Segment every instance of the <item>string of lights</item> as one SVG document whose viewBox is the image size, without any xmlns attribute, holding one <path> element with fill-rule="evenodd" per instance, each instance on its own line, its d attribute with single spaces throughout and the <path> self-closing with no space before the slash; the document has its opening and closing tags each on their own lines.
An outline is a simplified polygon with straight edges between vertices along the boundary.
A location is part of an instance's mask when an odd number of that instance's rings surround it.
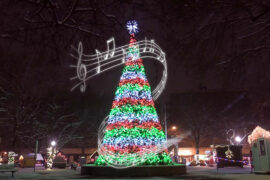
<svg viewBox="0 0 270 180">
<path fill-rule="evenodd" d="M 241 162 L 246 163 L 248 161 L 242 160 L 231 160 L 227 158 L 225 158 L 217 157 L 218 160 L 223 160 L 231 162 Z"/>
<path fill-rule="evenodd" d="M 121 47 L 115 48 L 115 42 L 113 37 L 107 41 L 107 52 L 101 52 L 97 50 L 95 55 L 88 55 L 84 53 L 81 41 L 75 50 L 76 54 L 71 54 L 77 61 L 77 65 L 70 65 L 77 70 L 77 75 L 69 79 L 78 81 L 71 90 L 79 87 L 83 93 L 86 89 L 86 81 L 91 78 L 101 73 L 119 66 L 125 64 L 122 73 L 119 84 L 115 92 L 115 96 L 109 116 L 104 119 L 99 128 L 98 141 L 98 147 L 99 157 L 95 163 L 98 165 L 109 165 L 116 168 L 124 168 L 140 164 L 169 164 L 173 162 L 166 151 L 167 145 L 171 142 L 166 142 L 166 138 L 159 121 L 153 100 L 157 99 L 165 87 L 167 79 L 167 67 L 165 54 L 157 44 L 152 40 L 135 41 L 134 34 L 138 32 L 138 25 L 136 21 L 131 21 L 127 23 L 127 29 L 131 35 L 129 44 Z M 142 58 L 146 59 L 151 58 L 160 62 L 164 67 L 161 80 L 151 93 L 151 88 L 147 80 L 143 63 Z"/>
<path fill-rule="evenodd" d="M 95 163 L 99 165 L 110 165 L 114 167 L 120 168 L 132 166 L 140 164 L 168 164 L 172 162 L 168 154 L 161 151 L 165 151 L 166 138 L 159 122 L 157 113 L 155 109 L 150 86 L 147 80 L 144 67 L 140 55 L 139 49 L 133 34 L 131 34 L 130 42 L 125 61 L 125 66 L 117 89 L 115 93 L 115 98 L 109 115 L 106 121 L 108 123 L 102 123 L 103 128 L 100 128 L 99 143 L 99 152 L 100 156 Z"/>
<path fill-rule="evenodd" d="M 78 87 L 80 87 L 81 91 L 84 92 L 86 88 L 86 81 L 95 76 L 99 74 L 107 71 L 117 67 L 125 63 L 126 62 L 126 58 L 130 58 L 132 56 L 128 53 L 129 49 L 128 45 L 123 46 L 110 51 L 109 49 L 105 52 L 99 54 L 93 55 L 87 55 L 83 54 L 83 47 L 81 41 L 76 50 L 76 55 L 72 54 L 70 55 L 77 60 L 77 65 L 70 65 L 70 67 L 77 69 L 77 75 L 70 78 L 70 80 L 79 80 L 79 82 L 74 85 L 71 90 L 72 91 Z M 162 92 L 165 86 L 167 79 L 167 65 L 166 61 L 165 54 L 157 44 L 152 40 L 143 40 L 135 43 L 138 48 L 138 54 L 134 57 L 131 58 L 138 58 L 139 56 L 144 59 L 153 59 L 158 61 L 162 64 L 164 68 L 161 80 L 154 90 L 153 95 L 154 99 L 158 98 Z M 113 54 L 113 56 L 108 56 L 108 54 Z M 134 51 L 133 49 L 129 51 Z"/>
</svg>

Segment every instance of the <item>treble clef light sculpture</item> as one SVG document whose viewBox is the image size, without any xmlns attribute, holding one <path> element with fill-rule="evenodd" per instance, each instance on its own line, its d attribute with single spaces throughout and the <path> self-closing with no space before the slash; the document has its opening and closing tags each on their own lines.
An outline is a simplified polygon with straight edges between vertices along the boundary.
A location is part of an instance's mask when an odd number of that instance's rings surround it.
<svg viewBox="0 0 270 180">
<path fill-rule="evenodd" d="M 85 81 L 87 74 L 87 70 L 86 65 L 82 63 L 82 57 L 83 51 L 83 47 L 81 42 L 79 42 L 78 47 L 78 54 L 77 69 L 77 76 L 80 81 L 81 81 L 80 88 L 81 92 L 84 92 L 86 88 L 86 84 Z"/>
<path fill-rule="evenodd" d="M 114 38 L 110 38 L 107 42 L 107 51 L 101 52 L 98 50 L 96 50 L 96 54 L 90 55 L 84 53 L 82 44 L 80 41 L 77 48 L 73 48 L 76 53 L 70 55 L 77 60 L 77 64 L 69 66 L 72 68 L 76 68 L 77 72 L 76 76 L 71 77 L 69 80 L 76 81 L 75 85 L 72 87 L 71 91 L 79 87 L 82 93 L 86 90 L 86 81 L 93 77 L 97 76 L 97 75 L 115 68 L 124 64 L 128 55 L 129 44 L 116 48 Z M 161 63 L 164 67 L 161 80 L 159 82 L 152 92 L 152 96 L 155 101 L 164 90 L 167 80 L 167 65 L 165 53 L 162 50 L 153 40 L 147 40 L 145 37 L 145 40 L 135 42 L 139 50 L 140 58 L 145 59 L 152 59 L 156 60 Z M 108 121 L 108 115 L 102 122 L 98 130 L 98 150 L 100 154 L 109 152 L 101 152 L 101 147 L 107 125 Z M 152 152 L 150 151 L 160 152 L 167 148 L 168 145 L 176 143 L 172 141 L 168 141 L 157 148 L 155 150 L 151 149 L 145 149 L 146 152 Z M 124 168 L 136 165 L 141 162 L 129 162 L 131 163 L 124 166 L 117 164 L 112 163 L 108 165 L 118 168 Z M 127 24 L 127 30 L 138 31 L 137 24 L 133 23 L 131 24 Z"/>
</svg>

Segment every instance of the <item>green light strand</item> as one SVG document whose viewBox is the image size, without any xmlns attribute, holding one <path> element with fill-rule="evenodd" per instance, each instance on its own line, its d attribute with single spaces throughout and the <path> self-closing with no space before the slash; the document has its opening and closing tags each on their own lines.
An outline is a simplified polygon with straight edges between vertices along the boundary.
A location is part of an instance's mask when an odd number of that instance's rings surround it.
<svg viewBox="0 0 270 180">
<path fill-rule="evenodd" d="M 151 139 L 154 138 L 165 139 L 165 135 L 163 131 L 153 127 L 150 130 L 148 129 L 139 128 L 137 127 L 130 129 L 122 127 L 123 128 L 108 130 L 106 132 L 104 138 L 105 139 L 113 137 L 115 138 L 118 137 L 128 137 L 135 138 L 139 137 Z"/>
<path fill-rule="evenodd" d="M 139 54 L 139 48 L 135 46 L 130 47 L 128 48 L 128 52 L 132 54 Z"/>
<path fill-rule="evenodd" d="M 110 112 L 110 116 L 115 115 L 119 113 L 123 113 L 128 114 L 132 113 L 139 114 L 144 114 L 148 113 L 153 115 L 157 115 L 156 109 L 152 106 L 133 105 L 127 104 L 129 105 L 124 105 L 120 107 L 114 107 Z"/>
<path fill-rule="evenodd" d="M 98 159 L 95 161 L 95 165 L 97 165 L 102 166 L 107 165 L 106 162 L 108 162 L 108 164 L 112 164 L 118 163 L 121 164 L 124 162 L 131 162 L 129 163 L 136 162 L 141 162 L 137 164 L 140 165 L 169 165 L 173 164 L 171 159 L 169 155 L 165 152 L 164 152 L 156 154 L 157 153 L 149 153 L 142 156 L 141 156 L 137 154 L 122 154 L 110 155 L 102 156 L 104 155 L 99 155 Z"/>
<path fill-rule="evenodd" d="M 126 66 L 124 67 L 123 72 L 124 73 L 128 71 L 135 71 L 140 73 L 144 75 L 145 75 L 145 70 L 144 66 L 140 66 L 136 64 L 134 65 L 130 66 L 132 65 Z"/>
</svg>

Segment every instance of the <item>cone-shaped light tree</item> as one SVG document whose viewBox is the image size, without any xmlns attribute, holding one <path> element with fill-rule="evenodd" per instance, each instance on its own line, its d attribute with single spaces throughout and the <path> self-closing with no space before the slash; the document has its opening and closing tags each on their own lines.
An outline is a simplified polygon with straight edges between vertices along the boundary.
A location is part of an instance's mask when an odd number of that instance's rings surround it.
<svg viewBox="0 0 270 180">
<path fill-rule="evenodd" d="M 137 165 L 149 164 L 153 165 L 162 164 L 171 164 L 172 162 L 170 157 L 166 151 L 158 151 L 157 147 L 163 144 L 167 140 L 160 124 L 151 93 L 151 89 L 145 73 L 142 59 L 140 57 L 138 44 L 137 46 L 134 34 L 138 31 L 136 21 L 130 21 L 127 25 L 130 35 L 130 42 L 126 58 L 125 66 L 122 73 L 119 84 L 115 94 L 115 98 L 109 115 L 108 122 L 100 151 L 101 153 L 95 163 L 98 165 L 113 164 L 119 164 L 129 166 L 139 164 Z"/>
</svg>

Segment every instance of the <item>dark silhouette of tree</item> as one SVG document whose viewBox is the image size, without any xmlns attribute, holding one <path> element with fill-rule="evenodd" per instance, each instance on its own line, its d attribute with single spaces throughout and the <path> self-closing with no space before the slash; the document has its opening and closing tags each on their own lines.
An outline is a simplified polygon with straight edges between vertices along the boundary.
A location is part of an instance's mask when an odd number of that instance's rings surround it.
<svg viewBox="0 0 270 180">
<path fill-rule="evenodd" d="M 82 123 L 76 115 L 72 112 L 68 112 L 63 105 L 58 105 L 54 103 L 49 103 L 46 107 L 42 116 L 40 119 L 35 121 L 34 124 L 34 132 L 35 138 L 39 139 L 39 140 L 43 141 L 43 147 L 48 147 L 50 146 L 50 142 L 53 140 L 57 141 L 57 146 L 60 150 L 63 146 L 71 141 L 78 139 L 83 137 L 78 135 L 78 128 L 80 128 Z"/>
<path fill-rule="evenodd" d="M 51 0 L 2 0 L 0 4 L 1 9 L 0 14 L 0 52 L 1 56 L 0 77 L 0 86 L 17 100 L 6 105 L 12 109 L 19 109 L 22 114 L 18 117 L 23 118 L 23 113 L 32 110 L 30 103 L 37 103 L 61 93 L 73 99 L 79 98 L 68 91 L 72 85 L 69 79 L 75 72 L 68 66 L 75 63 L 69 55 L 71 51 L 71 45 L 76 45 L 79 41 L 83 41 L 84 47 L 90 54 L 95 49 L 104 49 L 104 41 L 113 36 L 117 39 L 117 45 L 126 44 L 128 37 L 125 27 L 126 20 L 135 19 L 139 21 L 140 29 L 138 40 L 147 37 L 155 39 L 166 53 L 169 71 L 167 89 L 164 94 L 168 96 L 173 93 L 183 92 L 218 91 L 232 91 L 247 92 L 253 110 L 252 115 L 258 118 L 259 123 L 269 123 L 265 117 L 270 102 L 270 76 L 269 71 L 270 63 L 269 58 L 270 40 L 269 35 L 270 3 L 265 0 L 223 0 L 215 1 L 211 0 L 197 1 L 184 0 L 180 1 L 117 1 Z M 113 94 L 111 89 L 116 86 L 120 71 L 108 73 L 101 77 L 89 81 L 89 89 L 87 96 L 92 97 L 99 97 L 92 104 L 85 107 L 101 109 L 98 115 L 85 109 L 85 113 L 92 117 L 92 125 L 88 123 L 90 134 L 95 132 L 100 121 L 107 114 L 101 110 L 108 108 L 101 103 L 103 95 L 112 98 Z M 150 83 L 157 81 L 159 68 L 150 64 L 150 68 L 146 67 Z M 20 85 L 22 90 L 14 90 L 5 87 L 8 83 Z M 224 119 L 235 116 L 233 112 L 227 111 L 223 113 Z M 61 115 L 69 114 L 78 110 L 75 108 Z M 27 110 L 22 110 L 21 104 L 26 104 Z M 99 83 L 102 77 L 106 83 Z M 16 116 L 16 110 L 9 115 Z M 238 118 L 245 122 L 246 118 Z M 204 112 L 209 111 L 205 106 Z M 12 80 L 13 76 L 18 77 Z M 31 116 L 34 122 L 35 117 Z"/>
<path fill-rule="evenodd" d="M 196 152 L 198 155 L 200 146 L 209 146 L 213 144 L 225 144 L 230 143 L 230 140 L 226 132 L 231 129 L 235 130 L 236 135 L 240 135 L 245 134 L 252 130 L 257 122 L 251 107 L 249 98 L 245 92 L 201 92 L 199 93 L 191 93 L 173 94 L 171 97 L 171 102 L 169 110 L 170 114 L 169 119 L 169 124 L 178 124 L 180 134 L 186 136 L 184 140 L 180 143 L 185 146 L 189 146 L 194 145 L 196 148 Z M 243 141 L 244 144 L 247 141 Z"/>
<path fill-rule="evenodd" d="M 187 95 L 184 97 L 180 98 L 181 102 L 178 106 L 176 111 L 179 112 L 173 117 L 177 117 L 178 120 L 180 125 L 181 130 L 179 131 L 184 134 L 188 134 L 188 135 L 187 139 L 191 139 L 193 141 L 196 148 L 196 154 L 199 154 L 199 149 L 201 145 L 201 142 L 208 138 L 212 136 L 217 129 L 219 124 L 215 118 L 216 117 L 216 113 L 218 108 L 212 104 L 211 103 L 213 102 L 209 102 L 208 96 L 201 94 L 199 96 L 194 94 L 189 94 L 191 95 Z M 209 139 L 208 142 L 209 144 Z"/>
</svg>

